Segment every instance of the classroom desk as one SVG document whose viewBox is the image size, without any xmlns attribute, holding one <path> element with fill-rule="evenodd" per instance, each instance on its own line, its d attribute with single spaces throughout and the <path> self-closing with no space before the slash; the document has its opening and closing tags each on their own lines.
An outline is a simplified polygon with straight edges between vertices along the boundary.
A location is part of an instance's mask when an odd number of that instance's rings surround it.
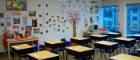
<svg viewBox="0 0 140 60">
<path fill-rule="evenodd" d="M 136 39 L 132 38 L 122 37 L 117 37 L 119 38 L 114 38 L 114 41 L 119 42 L 120 47 L 122 47 L 125 53 L 124 47 L 129 48 L 128 52 L 130 52 L 131 47 L 134 47 L 134 53 L 135 51 L 135 47 Z M 120 51 L 121 51 L 121 50 L 120 49 Z"/>
<path fill-rule="evenodd" d="M 80 37 L 73 37 L 72 39 L 71 37 L 71 42 L 74 43 L 82 45 L 88 44 L 88 43 L 92 41 L 88 38 Z"/>
<path fill-rule="evenodd" d="M 131 35 L 135 38 L 137 39 L 135 40 L 140 40 L 140 34 L 133 34 L 135 35 Z"/>
<path fill-rule="evenodd" d="M 52 49 L 59 48 L 64 48 L 65 47 L 65 43 L 63 41 L 59 40 L 47 40 L 49 41 L 45 41 L 45 46 L 46 46 Z"/>
<path fill-rule="evenodd" d="M 94 55 L 94 49 L 93 48 L 85 47 L 86 46 L 76 45 L 78 46 L 74 46 L 66 47 L 66 53 L 67 51 L 66 60 L 67 60 L 68 54 L 69 54 L 80 58 L 85 57 L 93 58 L 90 56 Z M 85 60 L 86 60 L 86 59 L 85 58 Z"/>
<path fill-rule="evenodd" d="M 26 44 L 21 44 L 19 45 L 14 45 L 10 47 L 12 48 L 13 60 L 14 60 L 14 53 L 17 53 L 18 55 L 19 56 L 23 54 L 25 54 L 33 52 L 33 46 Z"/>
<path fill-rule="evenodd" d="M 111 56 L 111 52 L 117 51 L 118 45 L 118 43 L 116 42 L 103 41 L 99 41 L 94 43 L 95 48 L 104 49 L 106 51 L 104 52 L 110 53 L 110 57 Z"/>
<path fill-rule="evenodd" d="M 90 36 L 90 38 L 96 41 L 97 41 L 100 40 L 98 41 L 102 40 L 106 40 L 108 36 L 108 35 L 95 34 L 94 34 Z"/>
<path fill-rule="evenodd" d="M 121 37 L 117 37 L 119 38 L 115 38 L 113 39 L 117 42 L 119 42 L 119 44 L 127 44 L 125 45 L 133 44 L 137 41 L 133 38 Z"/>
<path fill-rule="evenodd" d="M 45 51 L 40 51 L 32 53 L 29 53 L 28 55 L 30 60 L 59 60 L 59 55 L 48 51 L 43 50 Z"/>
<path fill-rule="evenodd" d="M 107 32 L 103 33 L 100 33 L 106 35 L 107 35 L 112 38 L 116 37 L 120 37 L 122 35 L 120 33 L 112 32 Z"/>
<path fill-rule="evenodd" d="M 111 60 L 140 60 L 140 57 L 135 56 L 126 54 L 121 54 L 114 56 L 109 59 Z"/>
<path fill-rule="evenodd" d="M 13 44 L 24 43 L 28 42 L 32 42 L 37 41 L 37 45 L 38 43 L 38 39 L 23 39 L 17 40 L 13 39 L 9 39 L 7 40 L 8 44 L 8 52 L 9 60 L 11 58 L 10 49 L 11 51 L 10 46 Z M 38 49 L 39 51 L 39 47 L 38 45 Z"/>
</svg>

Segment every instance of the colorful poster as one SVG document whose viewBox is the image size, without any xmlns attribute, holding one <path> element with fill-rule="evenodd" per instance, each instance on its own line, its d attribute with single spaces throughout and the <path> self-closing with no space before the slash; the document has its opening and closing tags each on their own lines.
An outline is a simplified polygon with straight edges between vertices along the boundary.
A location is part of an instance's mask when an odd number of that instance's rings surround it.
<svg viewBox="0 0 140 60">
<path fill-rule="evenodd" d="M 0 18 L 4 18 L 4 13 L 0 13 Z"/>
<path fill-rule="evenodd" d="M 33 30 L 34 34 L 39 34 L 40 32 L 40 28 L 34 28 Z"/>
<path fill-rule="evenodd" d="M 32 25 L 33 27 L 37 27 L 37 19 L 32 19 Z"/>
<path fill-rule="evenodd" d="M 35 18 L 36 14 L 36 11 L 29 11 L 29 16 L 34 16 Z"/>
<path fill-rule="evenodd" d="M 13 20 L 14 24 L 20 24 L 20 18 L 13 18 Z"/>
<path fill-rule="evenodd" d="M 14 11 L 17 10 L 15 11 L 20 10 L 27 10 L 27 5 L 25 4 L 27 4 L 26 0 L 6 0 L 6 8 L 9 12 L 9 10 L 12 11 L 10 10 Z"/>
</svg>

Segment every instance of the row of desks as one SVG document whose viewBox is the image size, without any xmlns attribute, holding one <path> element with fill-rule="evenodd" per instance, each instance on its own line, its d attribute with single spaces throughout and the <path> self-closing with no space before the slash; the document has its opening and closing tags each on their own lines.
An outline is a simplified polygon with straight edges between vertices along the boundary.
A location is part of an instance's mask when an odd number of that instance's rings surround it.
<svg viewBox="0 0 140 60">
<path fill-rule="evenodd" d="M 43 50 L 44 51 L 40 51 L 31 53 L 28 52 L 29 54 L 28 55 L 31 60 L 59 60 L 59 54 L 56 54 L 49 51 Z M 91 56 L 93 54 L 94 50 L 94 49 L 87 47 L 79 45 L 75 46 L 66 47 L 67 55 L 70 54 L 75 55 L 76 53 L 76 57 L 78 55 L 82 56 L 81 55 L 87 56 Z M 16 45 L 12 46 L 12 52 L 15 53 L 19 53 L 17 54 L 25 53 L 23 54 L 27 53 L 27 51 L 30 51 L 28 50 L 34 46 L 31 46 L 27 44 L 19 44 L 21 45 Z"/>
<path fill-rule="evenodd" d="M 75 46 L 66 47 L 67 54 L 69 54 L 77 56 L 77 55 L 82 56 L 82 55 L 85 56 L 90 56 L 94 54 L 94 49 L 92 48 L 87 47 L 79 45 Z M 58 60 L 59 58 L 59 54 L 57 54 L 44 50 L 42 51 L 35 52 L 33 53 L 29 53 L 28 55 L 31 60 L 35 59 L 36 60 L 45 60 L 43 59 L 50 60 Z M 109 59 L 111 60 L 140 60 L 140 57 L 130 55 L 126 54 L 121 54 L 114 56 Z M 16 50 L 21 50 L 31 48 L 32 46 L 26 44 L 22 44 L 20 45 L 16 45 L 11 47 L 14 48 Z M 110 46 L 110 45 L 114 45 L 118 43 L 104 42 L 106 41 L 101 41 L 99 42 L 95 42 L 97 43 Z"/>
</svg>

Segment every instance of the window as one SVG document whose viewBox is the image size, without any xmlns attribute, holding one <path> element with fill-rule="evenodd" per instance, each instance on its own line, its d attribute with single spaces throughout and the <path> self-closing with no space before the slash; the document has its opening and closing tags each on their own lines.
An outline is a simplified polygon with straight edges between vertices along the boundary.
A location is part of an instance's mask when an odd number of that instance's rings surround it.
<svg viewBox="0 0 140 60">
<path fill-rule="evenodd" d="M 127 34 L 131 35 L 132 34 L 140 33 L 140 5 L 128 5 L 127 8 Z"/>
<path fill-rule="evenodd" d="M 105 6 L 107 7 L 103 7 L 103 25 L 104 27 L 107 31 L 118 32 L 118 7 L 114 6 Z"/>
</svg>

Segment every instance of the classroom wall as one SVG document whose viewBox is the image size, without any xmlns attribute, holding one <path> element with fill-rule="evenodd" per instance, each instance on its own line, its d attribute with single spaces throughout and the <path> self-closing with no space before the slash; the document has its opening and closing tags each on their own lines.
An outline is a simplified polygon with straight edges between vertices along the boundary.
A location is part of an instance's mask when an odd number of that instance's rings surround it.
<svg viewBox="0 0 140 60">
<path fill-rule="evenodd" d="M 99 25 L 99 27 L 102 27 L 102 16 L 99 15 L 102 14 L 102 11 L 100 11 L 102 6 L 102 1 L 100 0 L 97 1 L 97 3 L 93 3 L 89 2 L 92 0 L 27 0 L 27 10 L 23 11 L 10 11 L 4 10 L 4 13 L 5 15 L 3 19 L 1 19 L 2 22 L 3 20 L 7 28 L 7 30 L 10 30 L 11 32 L 15 31 L 19 31 L 23 34 L 26 28 L 25 26 L 32 26 L 32 21 L 33 19 L 37 19 L 37 27 L 32 27 L 32 35 L 39 37 L 39 40 L 40 44 L 44 44 L 44 41 L 49 40 L 60 39 L 65 38 L 69 41 L 72 36 L 72 25 L 68 19 L 68 13 L 66 13 L 70 11 L 74 12 L 75 11 L 79 13 L 79 21 L 77 25 L 77 36 L 83 36 L 83 33 L 89 25 L 94 24 Z M 13 26 L 15 26 L 14 22 L 14 18 L 19 18 L 20 22 L 19 28 L 14 29 Z M 36 12 L 36 16 L 29 16 L 29 11 L 34 11 Z M 92 23 L 90 22 L 90 18 L 91 16 L 94 21 L 94 23 Z M 5 9 L 5 4 L 1 4 L 1 6 L 4 6 L 0 9 Z M 2 2 L 0 3 L 5 3 L 5 0 L 0 0 Z M 90 12 L 90 8 L 94 8 L 91 10 Z M 48 4 L 47 8 L 46 5 L 46 4 Z M 48 15 L 45 14 L 48 13 Z M 63 21 L 66 20 L 66 22 Z M 87 24 L 87 26 L 84 25 Z M 37 30 L 39 31 L 34 31 Z M 63 18 L 64 16 L 64 20 Z M 51 22 L 50 20 L 51 18 Z"/>
</svg>

